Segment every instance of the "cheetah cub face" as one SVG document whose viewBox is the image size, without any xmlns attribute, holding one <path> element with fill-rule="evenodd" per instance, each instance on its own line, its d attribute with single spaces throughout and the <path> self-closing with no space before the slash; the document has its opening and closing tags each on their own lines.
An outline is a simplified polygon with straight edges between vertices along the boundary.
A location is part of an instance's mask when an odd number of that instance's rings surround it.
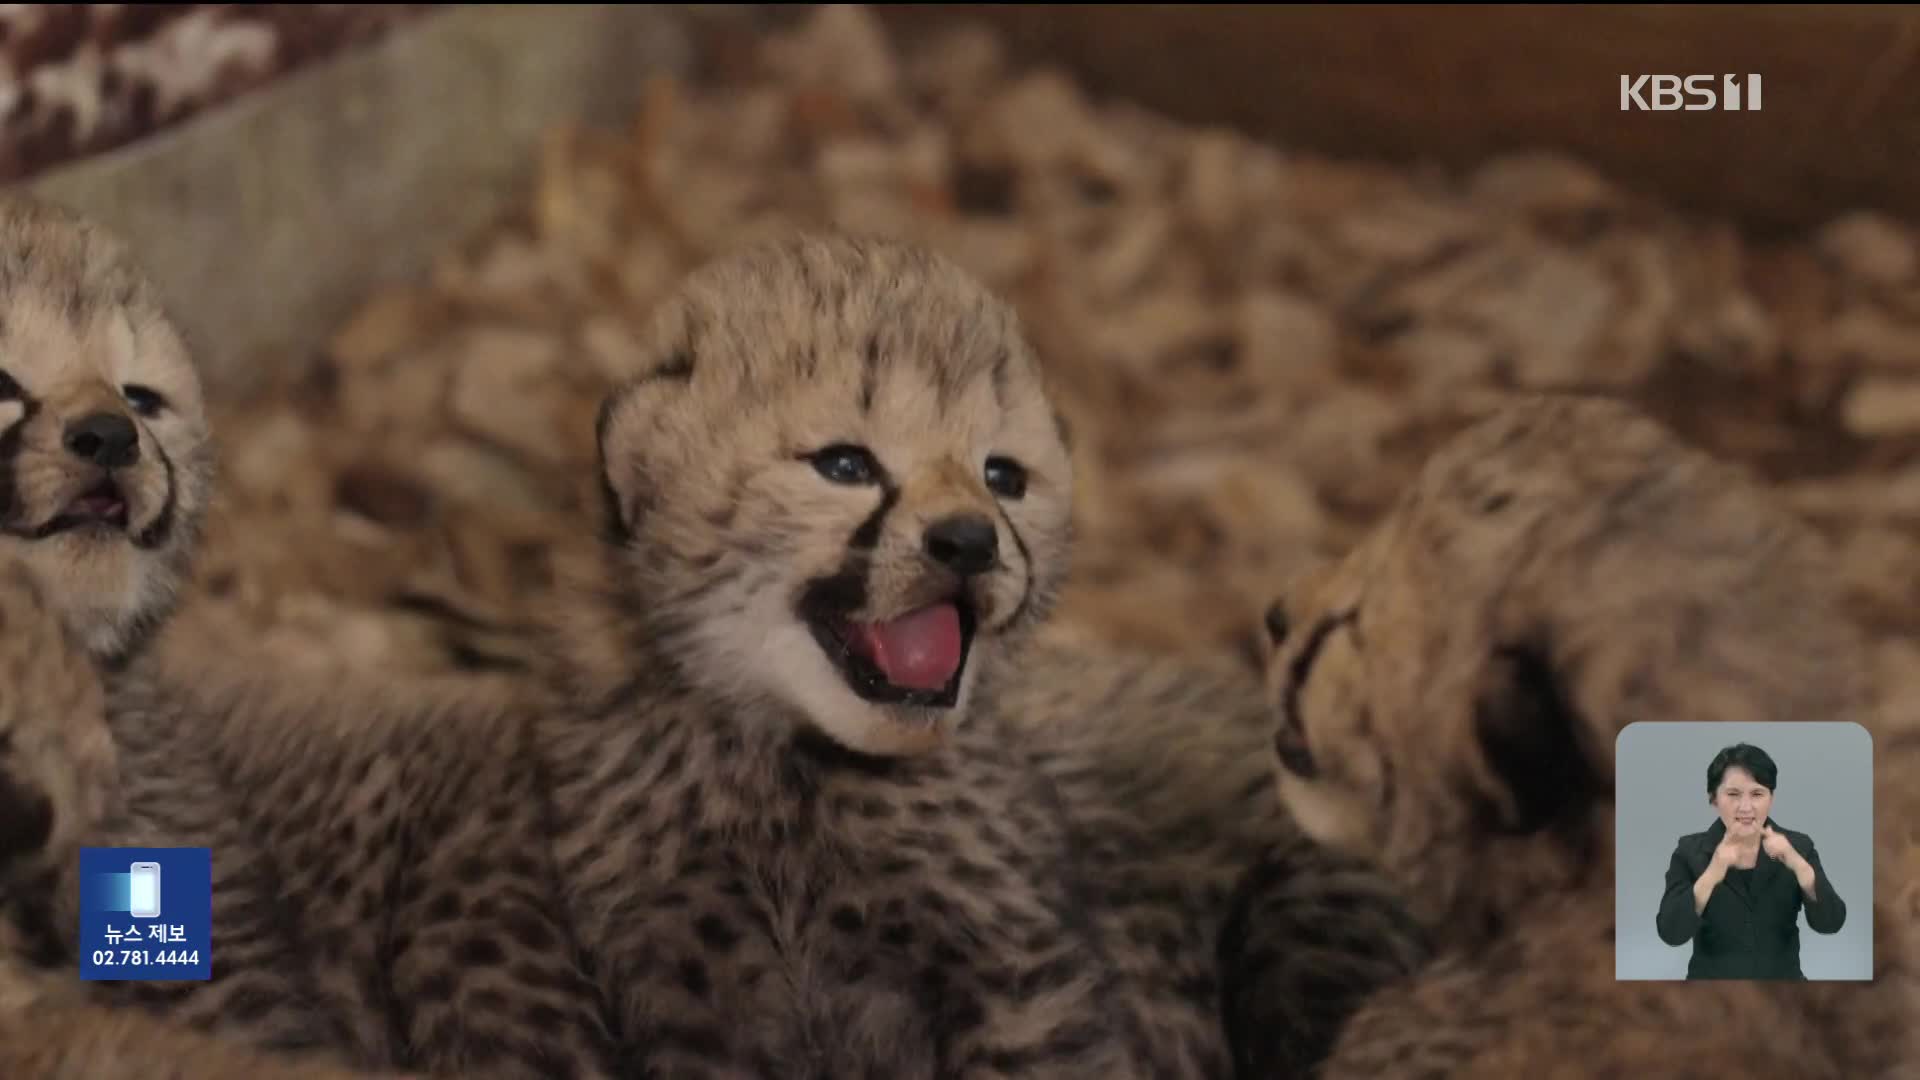
<svg viewBox="0 0 1920 1080">
<path fill-rule="evenodd" d="M 603 486 L 621 586 L 687 682 L 747 709 L 767 705 L 851 750 L 878 756 L 933 749 L 964 718 L 981 675 L 1051 604 L 1067 555 L 1072 480 L 1065 448 L 1036 361 L 1009 308 L 948 262 L 921 250 L 844 237 L 811 237 L 748 250 L 698 271 L 654 317 L 647 341 L 654 368 L 609 399 L 599 420 Z"/>
<path fill-rule="evenodd" d="M 169 610 L 182 579 L 210 484 L 211 458 L 201 387 L 182 338 L 163 310 L 150 284 L 116 241 L 96 227 L 56 207 L 10 199 L 0 209 L 0 553 L 21 559 L 41 582 L 74 632 L 103 660 L 118 656 Z"/>
</svg>

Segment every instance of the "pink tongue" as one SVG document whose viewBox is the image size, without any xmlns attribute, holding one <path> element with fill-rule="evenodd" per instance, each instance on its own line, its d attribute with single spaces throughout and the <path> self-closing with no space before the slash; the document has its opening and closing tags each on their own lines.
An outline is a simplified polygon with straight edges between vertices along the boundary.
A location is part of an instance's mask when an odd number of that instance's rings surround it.
<svg viewBox="0 0 1920 1080">
<path fill-rule="evenodd" d="M 892 684 L 912 689 L 934 690 L 944 688 L 960 665 L 961 637 L 957 608 L 951 603 L 944 603 L 919 610 L 884 623 L 857 623 L 852 625 L 853 639 Z"/>
</svg>

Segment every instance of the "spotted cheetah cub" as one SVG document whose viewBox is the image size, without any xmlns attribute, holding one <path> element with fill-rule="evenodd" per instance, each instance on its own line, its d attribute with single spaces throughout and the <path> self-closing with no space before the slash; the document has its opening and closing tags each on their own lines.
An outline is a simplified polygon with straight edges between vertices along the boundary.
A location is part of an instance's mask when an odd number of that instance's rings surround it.
<svg viewBox="0 0 1920 1080">
<path fill-rule="evenodd" d="M 1839 607 L 1822 544 L 1745 473 L 1696 451 L 1626 405 L 1575 397 L 1528 398 L 1476 423 L 1439 452 L 1369 540 L 1275 611 L 1270 686 L 1278 708 L 1278 793 L 1306 830 L 1329 844 L 1379 858 L 1438 941 L 1439 958 L 1415 978 L 1381 990 L 1353 1019 L 1333 1051 L 1325 1076 L 1721 1076 L 1734 1062 L 1764 1062 L 1768 1072 L 1805 1077 L 1885 1077 L 1917 1065 L 1910 1033 L 1916 975 L 1904 929 L 1878 905 L 1875 983 L 1615 983 L 1613 960 L 1613 754 L 1618 731 L 1637 720 L 1874 722 L 1865 648 Z M 1881 820 L 1883 841 L 1909 824 Z"/>
<path fill-rule="evenodd" d="M 821 239 L 762 249 L 699 274 L 656 321 L 657 371 L 610 401 L 599 430 L 609 525 L 607 579 L 564 605 L 555 647 L 560 702 L 509 703 L 237 674 L 231 658 L 163 670 L 135 648 L 157 616 L 183 558 L 131 560 L 134 602 L 64 612 L 108 672 L 106 717 L 124 788 L 91 773 L 109 800 L 101 821 L 41 766 L 86 768 L 88 751 L 1 756 L 23 804 L 49 807 L 50 836 L 214 849 L 214 981 L 99 988 L 240 1044 L 467 1076 L 626 1076 L 644 1067 L 711 1075 L 1224 1074 L 1211 947 L 1233 877 L 1260 852 L 1282 848 L 1289 882 L 1311 884 L 1318 854 L 1286 828 L 1267 786 L 1265 710 L 1256 681 L 1235 673 L 1043 650 L 1031 638 L 1064 571 L 1072 477 L 1035 365 L 1006 310 L 942 261 L 885 245 Z M 185 545 L 204 495 L 199 475 L 141 464 L 201 460 L 206 432 L 190 363 L 167 332 L 107 353 L 56 305 L 43 364 L 15 381 L 44 426 L 11 461 L 19 537 L 48 576 L 140 546 L 155 506 L 173 506 L 169 543 Z M 99 386 L 118 387 L 135 439 L 54 438 L 90 416 L 50 413 L 44 401 L 106 401 Z M 31 234 L 15 248 L 78 251 L 112 269 L 96 234 L 66 226 Z M 78 1029 L 63 1011 L 33 1022 L 51 1040 Z M 64 851 L 29 841 L 24 862 L 59 866 Z M 7 298 L 29 308 L 53 277 Z M 25 1051 L 107 1053 L 30 1040 Z M 144 474 L 163 498 L 127 494 Z"/>
<path fill-rule="evenodd" d="M 141 1066 L 207 1069 L 224 1056 L 190 1031 L 216 1033 L 245 1068 L 264 1068 L 237 1048 L 322 1055 L 346 1065 L 450 1070 L 469 1076 L 605 1075 L 607 1046 L 600 1008 L 558 924 L 535 773 L 525 763 L 526 718 L 514 704 L 452 688 L 324 684 L 250 670 L 242 658 L 167 656 L 146 647 L 162 630 L 190 563 L 212 480 L 210 435 L 195 366 L 150 286 L 119 243 L 92 224 L 51 206 L 13 200 L 0 205 L 0 534 L 0 833 L 0 972 L 8 1000 L 33 1007 L 10 1018 L 0 1062 L 107 1077 L 133 1066 L 126 1049 L 153 1031 L 152 1054 L 177 1046 L 193 1055 L 175 1063 L 155 1055 Z M 214 863 L 211 981 L 81 984 L 75 971 L 79 845 L 210 846 Z"/>
<path fill-rule="evenodd" d="M 51 205 L 11 198 L 0 206 L 0 620 L 0 660 L 6 679 L 0 702 L 0 916 L 0 944 L 8 955 L 49 962 L 60 954 L 56 912 L 76 900 L 70 872 L 87 832 L 104 818 L 119 782 L 118 761 L 107 727 L 101 667 L 119 668 L 140 649 L 171 608 L 190 555 L 211 472 L 198 396 L 179 336 L 116 243 L 89 224 Z"/>
<path fill-rule="evenodd" d="M 608 541 L 599 592 L 570 609 L 557 667 L 575 707 L 545 721 L 539 741 L 555 793 L 558 857 L 571 915 L 639 1066 L 661 1076 L 1226 1076 L 1212 948 L 1235 875 L 1290 832 L 1271 800 L 1264 701 L 1246 673 L 1043 649 L 1035 639 L 1067 567 L 1073 475 L 1040 368 L 1009 308 L 943 259 L 917 249 L 846 237 L 810 237 L 754 248 L 698 271 L 652 321 L 653 369 L 608 400 L 599 427 Z"/>
<path fill-rule="evenodd" d="M 382 1080 L 414 1080 L 401 1075 L 351 1071 L 326 1062 L 268 1055 L 137 1012 L 100 1006 L 84 999 L 77 984 L 42 971 L 22 967 L 12 955 L 0 954 L 0 1075 L 25 1080 Z"/>
<path fill-rule="evenodd" d="M 48 1080 L 110 1080 L 173 1076 L 342 1080 L 359 1074 L 320 1064 L 270 1059 L 162 1020 L 88 1003 L 78 982 L 42 969 L 69 959 L 56 923 L 75 908 L 73 867 L 86 828 L 103 818 L 118 781 L 118 761 L 104 720 L 105 692 L 97 662 L 126 658 L 167 606 L 190 543 L 191 510 L 201 495 L 202 462 L 189 452 L 176 462 L 159 450 L 142 469 L 118 426 L 87 419 L 121 411 L 101 388 L 89 394 L 50 376 L 74 360 L 60 316 L 97 330 L 95 361 L 112 370 L 129 341 L 157 328 L 142 324 L 127 281 L 105 272 L 103 294 L 68 286 L 102 273 L 104 252 L 69 246 L 68 220 L 47 208 L 23 207 L 0 217 L 0 292 L 10 300 L 0 332 L 10 370 L 0 370 L 0 634 L 0 1075 Z M 78 458 L 104 457 L 117 462 L 115 479 L 49 464 L 45 448 L 58 443 Z M 124 545 L 99 544 L 99 536 L 116 530 L 132 539 Z M 34 398 L 25 386 L 56 384 L 62 392 Z M 159 392 L 143 383 L 132 383 L 128 398 Z"/>
</svg>

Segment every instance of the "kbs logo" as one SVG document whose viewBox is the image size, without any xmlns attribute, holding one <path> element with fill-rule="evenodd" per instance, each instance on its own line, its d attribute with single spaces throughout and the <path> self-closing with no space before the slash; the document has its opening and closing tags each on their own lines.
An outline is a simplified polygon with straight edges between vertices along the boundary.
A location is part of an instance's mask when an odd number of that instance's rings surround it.
<svg viewBox="0 0 1920 1080">
<path fill-rule="evenodd" d="M 1762 106 L 1762 78 L 1758 73 L 1741 76 L 1729 74 L 1717 77 L 1709 75 L 1680 76 L 1662 75 L 1620 76 L 1620 107 L 1622 111 L 1640 110 L 1667 111 L 1742 110 L 1749 111 L 1760 111 Z"/>
</svg>

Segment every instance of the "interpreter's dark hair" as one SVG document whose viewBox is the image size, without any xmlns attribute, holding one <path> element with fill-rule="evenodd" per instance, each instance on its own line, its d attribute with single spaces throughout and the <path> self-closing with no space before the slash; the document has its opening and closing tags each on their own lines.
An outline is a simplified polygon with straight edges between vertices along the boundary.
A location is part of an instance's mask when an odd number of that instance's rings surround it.
<svg viewBox="0 0 1920 1080">
<path fill-rule="evenodd" d="M 1769 755 L 1757 746 L 1741 743 L 1724 748 L 1714 757 L 1707 770 L 1707 792 L 1711 801 L 1727 769 L 1735 767 L 1743 769 L 1770 792 L 1777 791 L 1777 767 Z"/>
</svg>

